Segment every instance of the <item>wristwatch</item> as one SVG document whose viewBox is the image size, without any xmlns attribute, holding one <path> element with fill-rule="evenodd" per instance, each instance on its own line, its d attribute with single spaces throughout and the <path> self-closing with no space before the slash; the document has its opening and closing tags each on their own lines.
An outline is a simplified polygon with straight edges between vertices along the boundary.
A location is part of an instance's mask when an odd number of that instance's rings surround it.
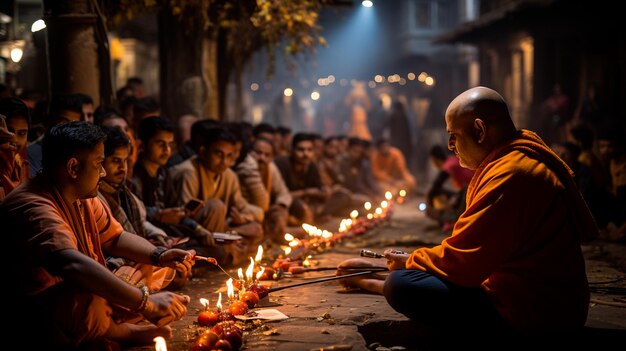
<svg viewBox="0 0 626 351">
<path fill-rule="evenodd" d="M 152 265 L 160 267 L 162 266 L 160 260 L 161 255 L 166 251 L 168 250 L 167 248 L 163 247 L 157 247 L 150 255 L 150 260 L 152 264 Z"/>
</svg>

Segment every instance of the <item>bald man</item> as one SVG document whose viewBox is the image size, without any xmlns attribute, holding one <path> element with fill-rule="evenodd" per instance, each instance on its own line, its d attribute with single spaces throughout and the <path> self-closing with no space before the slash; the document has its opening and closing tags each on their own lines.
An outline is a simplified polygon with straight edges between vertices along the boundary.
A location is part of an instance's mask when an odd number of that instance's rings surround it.
<svg viewBox="0 0 626 351">
<path fill-rule="evenodd" d="M 466 332 L 473 337 L 497 336 L 499 332 L 510 332 L 533 336 L 576 331 L 584 326 L 588 314 L 589 294 L 584 259 L 579 243 L 597 237 L 597 227 L 573 181 L 572 172 L 536 134 L 527 130 L 517 130 L 512 121 L 505 100 L 494 90 L 484 87 L 474 87 L 460 94 L 448 106 L 445 119 L 449 136 L 448 148 L 456 154 L 462 166 L 476 171 L 467 190 L 467 208 L 455 224 L 452 234 L 435 247 L 417 249 L 411 253 L 395 253 L 392 249 L 384 252 L 390 272 L 386 277 L 351 278 L 343 280 L 343 284 L 383 294 L 394 309 L 436 333 L 448 336 Z M 338 274 L 343 274 L 342 267 L 370 263 L 364 259 L 351 259 L 340 263 Z"/>
</svg>

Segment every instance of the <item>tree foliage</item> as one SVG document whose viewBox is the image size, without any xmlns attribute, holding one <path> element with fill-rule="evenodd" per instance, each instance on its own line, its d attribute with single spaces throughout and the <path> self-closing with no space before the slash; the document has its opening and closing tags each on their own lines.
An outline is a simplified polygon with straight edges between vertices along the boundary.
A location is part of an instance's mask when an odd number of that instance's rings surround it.
<svg viewBox="0 0 626 351">
<path fill-rule="evenodd" d="M 160 9 L 169 9 L 174 16 L 179 19 L 182 25 L 201 23 L 200 27 L 194 25 L 193 28 L 202 28 L 206 32 L 217 30 L 226 38 L 226 56 L 236 66 L 240 67 L 250 58 L 253 53 L 262 48 L 267 48 L 270 58 L 269 75 L 273 72 L 276 48 L 284 46 L 287 64 L 293 68 L 293 60 L 288 59 L 301 53 L 312 54 L 318 45 L 326 46 L 326 42 L 321 33 L 322 29 L 318 24 L 318 13 L 328 0 L 175 0 L 100 0 L 101 8 L 107 18 L 109 26 L 113 28 L 126 20 L 130 20 L 137 14 Z"/>
</svg>

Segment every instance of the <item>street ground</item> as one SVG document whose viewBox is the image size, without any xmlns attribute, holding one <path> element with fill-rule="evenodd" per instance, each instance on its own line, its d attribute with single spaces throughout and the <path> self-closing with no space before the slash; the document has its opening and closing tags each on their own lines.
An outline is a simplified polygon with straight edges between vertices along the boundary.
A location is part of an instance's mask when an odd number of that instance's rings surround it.
<svg viewBox="0 0 626 351">
<path fill-rule="evenodd" d="M 370 350 L 421 350 L 440 349 L 446 341 L 428 340 L 428 335 L 423 335 L 407 318 L 390 308 L 383 297 L 359 291 L 348 291 L 336 281 L 328 281 L 273 292 L 258 304 L 256 310 L 271 308 L 280 311 L 289 318 L 278 321 L 249 321 L 240 323 L 244 328 L 244 344 L 242 350 L 268 351 L 347 350 L 359 351 Z M 584 335 L 575 336 L 577 346 L 596 349 L 626 340 L 626 245 L 599 241 L 583 246 L 587 264 L 588 277 L 592 288 L 592 302 Z M 392 247 L 409 251 L 420 246 L 431 246 L 440 242 L 445 236 L 434 222 L 417 209 L 420 198 L 413 198 L 400 205 L 396 204 L 394 213 L 390 220 L 361 235 L 342 242 L 311 257 L 318 267 L 333 267 L 344 259 L 358 257 L 361 249 L 370 249 L 377 252 L 383 252 L 385 248 Z M 182 319 L 172 324 L 174 337 L 166 342 L 170 351 L 186 351 L 190 349 L 197 337 L 206 328 L 198 326 L 197 317 L 203 308 L 199 298 L 209 298 L 211 306 L 215 306 L 218 290 L 223 291 L 228 276 L 219 270 L 199 265 L 195 269 L 194 277 L 179 292 L 190 296 L 191 300 L 187 315 Z M 316 278 L 334 275 L 334 270 L 317 272 L 309 272 L 289 278 L 284 277 L 276 281 L 263 281 L 275 287 L 302 282 Z M 151 347 L 126 347 L 126 351 L 155 350 Z M 335 231 L 340 223 L 336 220 L 328 222 L 328 230 Z M 512 340 L 507 346 L 502 345 L 502 349 L 512 348 L 518 341 Z M 532 349 L 545 349 L 547 345 L 533 344 Z M 237 276 L 236 269 L 227 270 L 233 277 Z"/>
</svg>

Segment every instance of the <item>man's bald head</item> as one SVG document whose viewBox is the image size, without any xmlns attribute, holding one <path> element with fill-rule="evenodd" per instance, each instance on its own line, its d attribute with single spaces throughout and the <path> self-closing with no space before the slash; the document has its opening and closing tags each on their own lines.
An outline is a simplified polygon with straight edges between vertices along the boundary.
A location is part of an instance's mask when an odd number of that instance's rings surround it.
<svg viewBox="0 0 626 351">
<path fill-rule="evenodd" d="M 449 104 L 445 117 L 448 131 L 450 133 L 449 148 L 456 152 L 463 165 L 468 168 L 475 169 L 486 156 L 494 149 L 514 136 L 516 131 L 510 115 L 506 101 L 500 94 L 490 88 L 482 87 L 475 87 L 465 91 L 459 95 Z"/>
<path fill-rule="evenodd" d="M 511 119 L 506 101 L 499 93 L 489 88 L 481 86 L 469 89 L 457 96 L 450 104 L 446 113 L 446 116 L 450 115 L 451 117 L 458 118 L 464 124 L 469 123 L 473 123 L 474 119 L 479 118 L 484 121 L 487 125 L 500 129 L 504 132 L 515 133 L 515 127 Z"/>
</svg>

